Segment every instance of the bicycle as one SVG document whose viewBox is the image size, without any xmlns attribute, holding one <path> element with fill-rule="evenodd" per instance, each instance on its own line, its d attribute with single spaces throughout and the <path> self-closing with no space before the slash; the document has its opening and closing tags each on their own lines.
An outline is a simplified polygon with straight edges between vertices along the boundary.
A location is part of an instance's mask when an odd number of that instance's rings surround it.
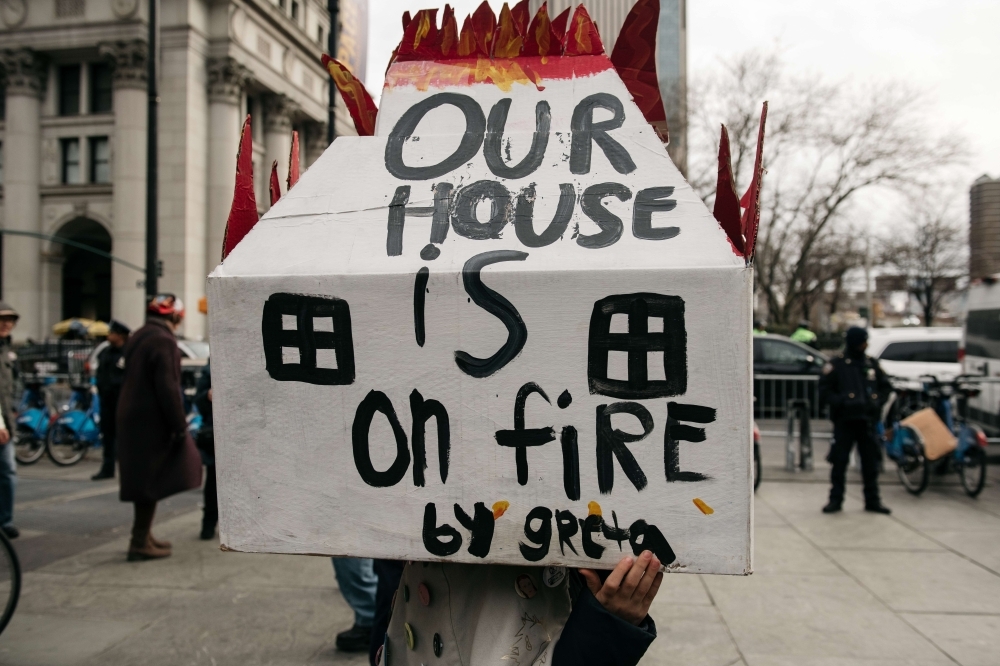
<svg viewBox="0 0 1000 666">
<path fill-rule="evenodd" d="M 25 382 L 25 389 L 18 407 L 13 436 L 16 460 L 25 466 L 35 463 L 45 454 L 47 435 L 55 416 L 48 403 L 43 387 L 54 382 L 54 378 L 48 377 L 43 380 L 33 380 Z"/>
<path fill-rule="evenodd" d="M 94 386 L 73 386 L 69 401 L 62 407 L 61 412 L 49 429 L 45 447 L 52 461 L 59 466 L 71 466 L 82 460 L 90 449 L 100 445 L 100 399 Z"/>
<path fill-rule="evenodd" d="M 923 438 L 915 428 L 894 423 L 893 441 L 887 444 L 887 454 L 897 461 L 900 478 L 905 488 L 914 495 L 918 495 L 926 489 L 932 467 L 938 475 L 956 471 L 966 494 L 974 498 L 978 496 L 984 487 L 987 474 L 987 462 L 986 449 L 988 441 L 982 429 L 978 426 L 967 422 L 964 415 L 968 399 L 977 395 L 980 391 L 961 375 L 950 381 L 943 382 L 929 374 L 920 378 L 929 380 L 922 383 L 922 393 L 945 425 L 958 439 L 955 451 L 935 461 L 926 460 Z"/>
<path fill-rule="evenodd" d="M 0 610 L 0 634 L 5 629 L 14 613 L 18 602 L 21 588 L 21 570 L 18 557 L 10 541 L 4 533 L 0 530 Z"/>
</svg>

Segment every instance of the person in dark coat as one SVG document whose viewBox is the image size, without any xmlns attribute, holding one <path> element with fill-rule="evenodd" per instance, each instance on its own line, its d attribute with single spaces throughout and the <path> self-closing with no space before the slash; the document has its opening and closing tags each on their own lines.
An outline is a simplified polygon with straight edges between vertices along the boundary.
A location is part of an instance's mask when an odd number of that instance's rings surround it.
<svg viewBox="0 0 1000 666">
<path fill-rule="evenodd" d="M 210 363 L 204 369 L 197 382 L 194 403 L 202 417 L 202 424 L 197 436 L 196 444 L 205 466 L 204 501 L 203 518 L 200 536 L 201 540 L 210 540 L 214 538 L 218 520 L 218 505 L 214 451 L 214 431 L 211 374 Z"/>
<path fill-rule="evenodd" d="M 15 390 L 15 362 L 16 356 L 11 346 L 11 334 L 19 318 L 19 314 L 11 306 L 4 302 L 0 302 L 0 422 L 0 499 L 0 527 L 7 537 L 12 539 L 19 536 L 19 531 L 13 523 L 13 515 L 17 477 L 14 445 L 11 440 L 16 427 L 14 410 Z"/>
<path fill-rule="evenodd" d="M 128 555 L 130 561 L 168 557 L 171 552 L 169 543 L 155 539 L 150 532 L 157 501 L 175 494 L 201 486 L 201 459 L 188 432 L 182 396 L 180 354 L 174 332 L 184 317 L 183 303 L 171 293 L 155 296 L 148 306 L 146 324 L 132 335 L 124 350 L 125 374 L 118 405 L 117 426 L 121 501 L 134 503 L 135 515 Z"/>
<path fill-rule="evenodd" d="M 102 466 L 98 473 L 92 476 L 93 481 L 114 478 L 116 461 L 116 419 L 117 405 L 124 376 L 124 363 L 123 350 L 131 331 L 126 325 L 113 319 L 109 325 L 107 340 L 108 344 L 97 356 L 96 385 L 100 399 L 100 424 L 103 453 Z"/>
<path fill-rule="evenodd" d="M 885 514 L 891 511 L 881 503 L 878 485 L 879 464 L 881 456 L 875 430 L 882 408 L 892 390 L 891 384 L 877 361 L 866 354 L 868 334 L 864 328 L 851 327 L 845 335 L 845 351 L 824 366 L 819 386 L 821 400 L 829 404 L 834 433 L 828 461 L 832 463 L 831 479 L 832 485 L 828 503 L 823 509 L 824 514 L 841 511 L 844 496 L 846 471 L 852 446 L 857 443 L 862 470 L 866 511 Z"/>
</svg>

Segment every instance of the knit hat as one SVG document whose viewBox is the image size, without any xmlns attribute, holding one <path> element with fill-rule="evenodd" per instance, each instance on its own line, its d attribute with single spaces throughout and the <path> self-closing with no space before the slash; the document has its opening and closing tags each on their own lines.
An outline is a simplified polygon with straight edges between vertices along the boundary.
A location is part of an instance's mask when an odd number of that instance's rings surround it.
<svg viewBox="0 0 1000 666">
<path fill-rule="evenodd" d="M 854 326 L 848 329 L 845 335 L 845 341 L 847 349 L 855 349 L 859 347 L 868 340 L 868 331 L 864 328 Z"/>
<path fill-rule="evenodd" d="M 5 302 L 0 301 L 0 317 L 13 317 L 15 320 L 19 319 L 19 315 L 15 309 Z"/>
</svg>

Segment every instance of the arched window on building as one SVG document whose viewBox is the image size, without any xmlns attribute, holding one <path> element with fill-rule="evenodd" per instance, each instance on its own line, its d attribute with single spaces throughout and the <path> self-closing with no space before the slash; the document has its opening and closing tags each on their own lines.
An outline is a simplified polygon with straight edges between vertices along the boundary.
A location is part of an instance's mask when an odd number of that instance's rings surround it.
<svg viewBox="0 0 1000 666">
<path fill-rule="evenodd" d="M 111 260 L 78 247 L 62 245 L 61 250 L 63 255 L 61 288 L 62 318 L 78 317 L 106 321 L 111 318 Z M 112 253 L 112 239 L 107 230 L 98 222 L 82 217 L 70 221 L 61 227 L 55 236 L 85 245 L 106 253 Z"/>
</svg>

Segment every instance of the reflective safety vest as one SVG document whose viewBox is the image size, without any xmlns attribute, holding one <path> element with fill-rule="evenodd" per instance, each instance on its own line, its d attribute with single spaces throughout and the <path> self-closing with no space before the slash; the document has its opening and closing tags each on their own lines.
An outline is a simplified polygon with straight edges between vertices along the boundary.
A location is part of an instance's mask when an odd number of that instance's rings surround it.
<svg viewBox="0 0 1000 666">
<path fill-rule="evenodd" d="M 790 337 L 790 339 L 802 343 L 809 344 L 817 340 L 817 335 L 809 329 L 800 327 L 794 331 Z"/>
</svg>

